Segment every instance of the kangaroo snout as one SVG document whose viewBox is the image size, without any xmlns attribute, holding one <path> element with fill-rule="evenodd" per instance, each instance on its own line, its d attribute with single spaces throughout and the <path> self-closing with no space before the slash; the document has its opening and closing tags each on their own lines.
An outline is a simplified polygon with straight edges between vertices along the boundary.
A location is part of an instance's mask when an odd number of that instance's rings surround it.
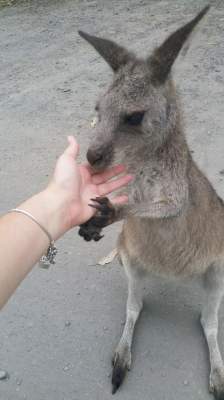
<svg viewBox="0 0 224 400">
<path fill-rule="evenodd" d="M 112 159 L 112 146 L 106 145 L 108 146 L 102 146 L 98 148 L 96 148 L 90 147 L 87 152 L 87 159 L 91 166 L 92 166 L 97 169 L 101 169 L 109 166 L 110 163 Z"/>
<path fill-rule="evenodd" d="M 98 164 L 102 162 L 104 157 L 103 154 L 103 152 L 99 150 L 95 150 L 89 149 L 87 152 L 87 159 L 90 164 L 94 166 L 96 164 Z"/>
</svg>

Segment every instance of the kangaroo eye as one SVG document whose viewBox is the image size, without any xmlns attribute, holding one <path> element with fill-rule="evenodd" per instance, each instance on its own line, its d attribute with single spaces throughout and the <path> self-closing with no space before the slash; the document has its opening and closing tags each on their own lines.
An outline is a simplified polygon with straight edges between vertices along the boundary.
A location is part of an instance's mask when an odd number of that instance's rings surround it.
<svg viewBox="0 0 224 400">
<path fill-rule="evenodd" d="M 145 113 L 146 112 L 143 111 L 139 112 L 135 112 L 129 115 L 126 115 L 125 118 L 125 123 L 129 124 L 130 125 L 136 126 L 140 124 L 141 124 L 142 121 Z"/>
</svg>

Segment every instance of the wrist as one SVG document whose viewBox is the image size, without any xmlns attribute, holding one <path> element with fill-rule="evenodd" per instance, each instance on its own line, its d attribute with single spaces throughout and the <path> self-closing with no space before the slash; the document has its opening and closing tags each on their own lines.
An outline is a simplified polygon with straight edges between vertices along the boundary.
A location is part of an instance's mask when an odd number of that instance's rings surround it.
<svg viewBox="0 0 224 400">
<path fill-rule="evenodd" d="M 50 184 L 46 189 L 39 193 L 35 195 L 19 206 L 21 208 L 26 211 L 30 212 L 45 228 L 49 233 L 54 241 L 56 240 L 68 230 L 71 226 L 69 211 L 69 202 L 68 197 L 64 191 L 60 190 L 54 184 Z"/>
</svg>

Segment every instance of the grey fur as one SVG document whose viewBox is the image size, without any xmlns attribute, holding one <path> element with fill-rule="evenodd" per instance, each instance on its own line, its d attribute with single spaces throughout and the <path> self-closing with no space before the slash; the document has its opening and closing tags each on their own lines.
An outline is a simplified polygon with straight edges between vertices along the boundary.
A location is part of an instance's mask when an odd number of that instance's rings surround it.
<svg viewBox="0 0 224 400">
<path fill-rule="evenodd" d="M 97 105 L 99 120 L 94 138 L 86 156 L 96 169 L 101 169 L 121 162 L 125 164 L 128 170 L 135 178 L 128 188 L 129 204 L 115 207 L 115 216 L 112 222 L 124 219 L 123 228 L 118 241 L 118 251 L 128 279 L 129 291 L 127 306 L 127 318 L 123 334 L 115 353 L 112 384 L 114 393 L 122 382 L 125 370 L 130 368 L 131 358 L 131 347 L 134 327 L 142 307 L 142 296 L 140 286 L 146 274 L 181 277 L 204 275 L 208 296 L 208 300 L 204 307 L 201 320 L 209 348 L 211 368 L 210 381 L 210 389 L 218 400 L 224 399 L 224 366 L 217 342 L 218 322 L 218 310 L 224 290 L 224 212 L 223 203 L 207 179 L 197 166 L 191 156 L 182 125 L 178 98 L 171 75 L 171 67 L 182 46 L 196 24 L 209 8 L 205 8 L 199 15 L 172 35 L 145 60 L 140 60 L 124 49 L 112 42 L 82 34 L 99 52 L 116 72 L 112 83 Z M 133 126 L 127 123 L 126 116 L 138 111 L 146 111 L 141 124 Z"/>
</svg>

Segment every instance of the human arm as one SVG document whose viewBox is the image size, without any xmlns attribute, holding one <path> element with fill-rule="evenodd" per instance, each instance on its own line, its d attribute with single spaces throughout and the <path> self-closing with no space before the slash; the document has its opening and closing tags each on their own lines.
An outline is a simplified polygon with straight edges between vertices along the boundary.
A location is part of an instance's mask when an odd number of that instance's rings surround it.
<svg viewBox="0 0 224 400">
<path fill-rule="evenodd" d="M 55 170 L 51 181 L 47 188 L 21 204 L 18 208 L 28 212 L 48 231 L 53 239 L 56 240 L 74 226 L 84 222 L 95 214 L 95 210 L 88 205 L 94 197 L 103 196 L 128 183 L 132 178 L 126 175 L 113 181 L 107 181 L 111 178 L 124 171 L 124 166 L 118 166 L 111 169 L 100 174 L 94 174 L 90 167 L 86 164 L 78 165 L 75 160 L 78 153 L 78 146 L 73 137 L 70 137 L 68 147 L 57 162 Z M 49 245 L 49 239 L 39 226 L 25 215 L 16 213 L 6 213 L 0 220 L 0 308 L 2 307 L 16 288 L 40 258 L 46 251 Z M 115 203 L 123 203 L 127 201 L 127 196 L 121 196 L 114 199 Z"/>
</svg>

